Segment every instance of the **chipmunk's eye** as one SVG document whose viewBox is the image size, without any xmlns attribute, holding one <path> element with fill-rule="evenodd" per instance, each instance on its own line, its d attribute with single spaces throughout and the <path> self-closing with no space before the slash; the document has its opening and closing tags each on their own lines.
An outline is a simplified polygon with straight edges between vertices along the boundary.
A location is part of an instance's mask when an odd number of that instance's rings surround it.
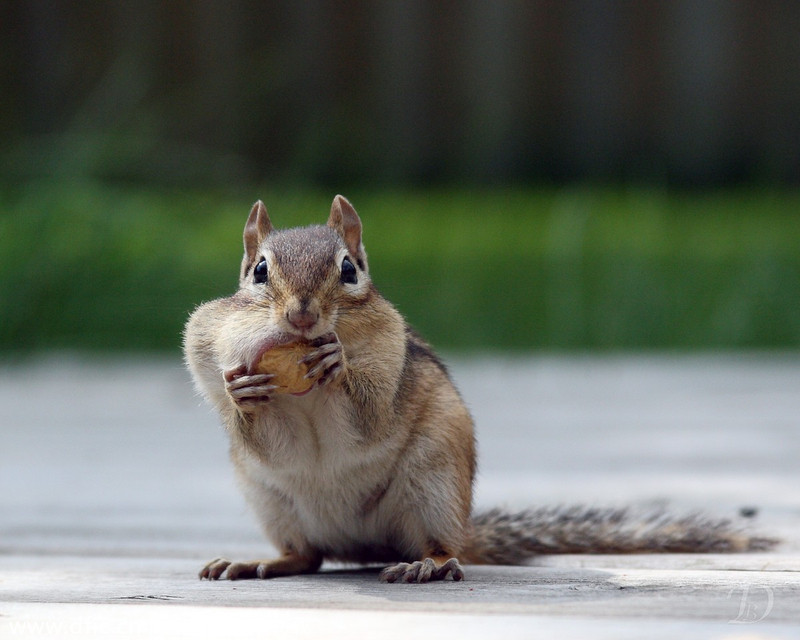
<svg viewBox="0 0 800 640">
<path fill-rule="evenodd" d="M 258 284 L 266 283 L 268 279 L 268 271 L 266 259 L 262 258 L 260 262 L 259 262 L 254 269 L 254 282 Z"/>
<path fill-rule="evenodd" d="M 342 262 L 341 269 L 341 282 L 348 284 L 357 284 L 357 273 L 355 267 L 348 257 L 345 257 Z"/>
</svg>

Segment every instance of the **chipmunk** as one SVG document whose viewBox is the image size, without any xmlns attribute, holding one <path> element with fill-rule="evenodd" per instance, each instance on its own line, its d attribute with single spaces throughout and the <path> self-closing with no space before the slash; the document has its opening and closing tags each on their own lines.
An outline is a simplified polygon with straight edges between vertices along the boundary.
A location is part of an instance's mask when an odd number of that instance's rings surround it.
<svg viewBox="0 0 800 640">
<path fill-rule="evenodd" d="M 476 467 L 476 449 L 472 419 L 443 362 L 371 283 L 359 216 L 346 198 L 336 195 L 326 225 L 275 231 L 263 202 L 255 202 L 243 230 L 244 252 L 236 294 L 204 303 L 191 314 L 184 332 L 185 360 L 200 393 L 218 410 L 230 438 L 230 453 L 237 478 L 268 539 L 280 550 L 279 558 L 238 562 L 216 557 L 201 570 L 200 578 L 268 578 L 318 571 L 324 559 L 361 563 L 385 563 L 379 579 L 386 582 L 423 582 L 464 578 L 463 564 L 519 564 L 539 553 L 614 553 L 672 551 L 694 552 L 763 549 L 773 541 L 746 535 L 726 521 L 713 521 L 696 515 L 676 519 L 661 512 L 636 520 L 625 510 L 587 508 L 546 508 L 509 513 L 498 510 L 472 515 L 472 490 Z M 278 345 L 298 340 L 308 345 L 308 353 L 300 359 L 314 385 L 302 394 L 278 393 L 274 373 L 257 369 L 263 354 Z"/>
</svg>

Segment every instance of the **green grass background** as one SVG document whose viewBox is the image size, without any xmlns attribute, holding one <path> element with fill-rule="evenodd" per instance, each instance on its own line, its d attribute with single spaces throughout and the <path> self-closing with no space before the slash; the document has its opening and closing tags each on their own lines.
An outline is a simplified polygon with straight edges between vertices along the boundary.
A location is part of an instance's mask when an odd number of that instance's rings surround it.
<svg viewBox="0 0 800 640">
<path fill-rule="evenodd" d="M 361 215 L 373 279 L 379 288 L 427 338 L 443 348 L 480 350 L 587 349 L 796 348 L 800 342 L 800 194 L 797 190 L 744 188 L 684 193 L 653 188 L 572 187 L 396 190 L 359 188 L 345 192 Z M 8 356 L 52 348 L 99 350 L 179 350 L 181 326 L 196 303 L 235 291 L 241 250 L 241 231 L 252 201 L 263 198 L 277 227 L 325 222 L 334 193 L 317 188 L 263 187 L 174 190 L 51 180 L 0 185 L 0 350 Z"/>
</svg>

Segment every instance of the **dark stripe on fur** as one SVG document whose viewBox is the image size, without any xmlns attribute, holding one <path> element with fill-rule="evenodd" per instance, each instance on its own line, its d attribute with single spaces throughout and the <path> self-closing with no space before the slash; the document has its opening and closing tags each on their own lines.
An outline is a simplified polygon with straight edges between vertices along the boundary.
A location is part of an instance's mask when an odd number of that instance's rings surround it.
<svg viewBox="0 0 800 640">
<path fill-rule="evenodd" d="M 428 360 L 432 362 L 450 379 L 449 372 L 444 364 L 432 349 L 416 332 L 413 328 L 406 326 L 406 360 Z"/>
</svg>

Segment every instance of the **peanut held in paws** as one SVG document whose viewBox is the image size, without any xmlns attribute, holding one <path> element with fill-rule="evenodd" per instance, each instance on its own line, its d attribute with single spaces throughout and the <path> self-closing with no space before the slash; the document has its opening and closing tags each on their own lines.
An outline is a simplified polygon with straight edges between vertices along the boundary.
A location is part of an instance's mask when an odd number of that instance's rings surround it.
<svg viewBox="0 0 800 640">
<path fill-rule="evenodd" d="M 255 367 L 256 373 L 273 374 L 272 384 L 276 385 L 275 393 L 303 393 L 311 389 L 316 380 L 305 377 L 308 372 L 308 365 L 299 361 L 315 349 L 312 345 L 302 342 L 291 343 L 275 346 L 264 353 Z"/>
</svg>

